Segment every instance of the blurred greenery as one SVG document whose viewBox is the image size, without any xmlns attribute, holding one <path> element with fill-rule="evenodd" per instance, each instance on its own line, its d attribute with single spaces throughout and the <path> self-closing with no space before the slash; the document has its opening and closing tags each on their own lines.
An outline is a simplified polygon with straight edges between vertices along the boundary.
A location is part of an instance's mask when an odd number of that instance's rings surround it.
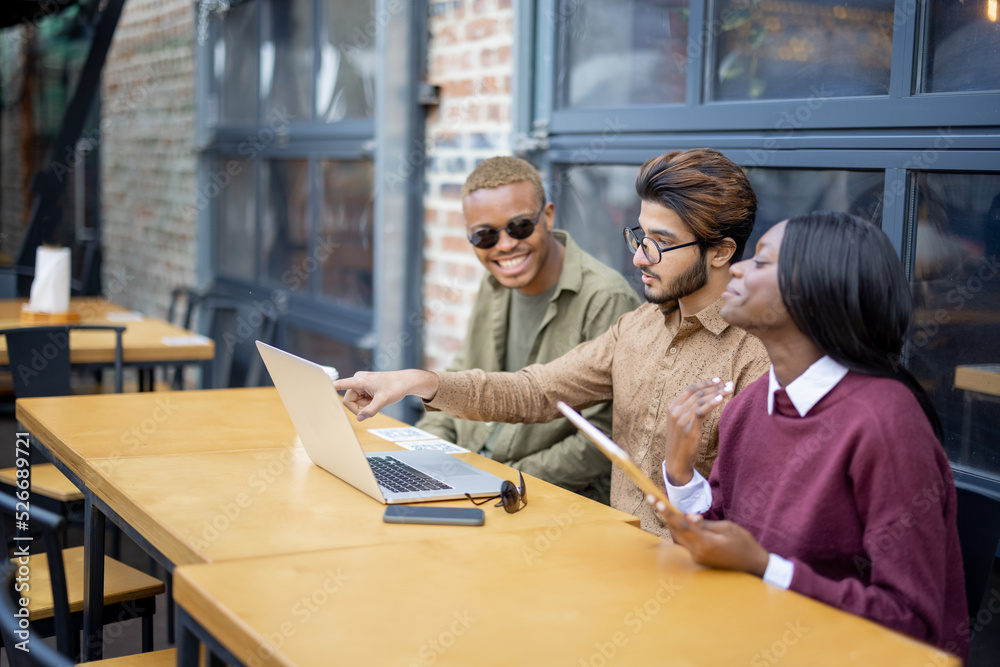
<svg viewBox="0 0 1000 667">
<path fill-rule="evenodd" d="M 723 32 L 731 33 L 730 40 L 731 49 L 717 66 L 718 81 L 734 81 L 745 77 L 747 81 L 747 98 L 752 99 L 760 98 L 766 90 L 766 80 L 755 76 L 757 51 L 767 42 L 769 31 L 763 20 L 758 0 L 752 0 L 749 7 L 727 8 L 720 12 L 720 22 Z"/>
</svg>

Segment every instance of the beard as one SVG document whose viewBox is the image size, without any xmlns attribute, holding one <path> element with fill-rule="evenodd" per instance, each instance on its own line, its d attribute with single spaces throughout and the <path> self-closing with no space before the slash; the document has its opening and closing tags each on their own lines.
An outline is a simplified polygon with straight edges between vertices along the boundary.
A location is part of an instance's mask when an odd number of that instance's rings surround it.
<svg viewBox="0 0 1000 667">
<path fill-rule="evenodd" d="M 700 289 L 707 283 L 708 277 L 705 261 L 705 253 L 701 252 L 696 262 L 684 273 L 673 280 L 665 289 L 655 290 L 649 285 L 645 285 L 643 292 L 645 298 L 648 302 L 660 305 L 676 301 Z"/>
</svg>

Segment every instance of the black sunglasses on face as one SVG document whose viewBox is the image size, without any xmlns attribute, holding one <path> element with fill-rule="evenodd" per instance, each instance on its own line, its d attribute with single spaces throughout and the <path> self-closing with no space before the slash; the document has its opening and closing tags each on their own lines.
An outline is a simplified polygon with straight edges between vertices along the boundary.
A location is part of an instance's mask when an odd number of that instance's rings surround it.
<svg viewBox="0 0 1000 667">
<path fill-rule="evenodd" d="M 503 507 L 507 513 L 514 513 L 527 506 L 526 489 L 523 474 L 519 472 L 520 487 L 516 487 L 512 482 L 505 480 L 503 481 L 499 495 L 486 498 L 479 502 L 474 499 L 468 494 L 465 496 L 475 505 L 481 505 L 493 500 L 499 498 L 500 502 L 495 505 L 495 507 Z"/>
<path fill-rule="evenodd" d="M 530 237 L 533 233 L 541 214 L 545 207 L 545 201 L 533 219 L 523 218 L 515 218 L 509 221 L 504 229 L 511 238 L 517 240 L 522 240 Z M 493 247 L 499 242 L 501 228 L 484 228 L 474 231 L 468 238 L 469 242 L 476 247 L 482 249 L 489 249 Z"/>
</svg>

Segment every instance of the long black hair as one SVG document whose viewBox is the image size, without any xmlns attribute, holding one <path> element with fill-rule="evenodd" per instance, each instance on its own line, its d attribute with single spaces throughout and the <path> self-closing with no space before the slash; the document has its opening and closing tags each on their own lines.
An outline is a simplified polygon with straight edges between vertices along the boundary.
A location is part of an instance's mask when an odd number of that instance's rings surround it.
<svg viewBox="0 0 1000 667">
<path fill-rule="evenodd" d="M 916 380 L 901 364 L 901 354 L 912 312 L 911 293 L 901 264 L 887 236 L 877 226 L 861 218 L 838 212 L 814 212 L 787 220 L 778 260 L 778 279 L 782 299 L 795 325 L 827 355 L 850 370 L 872 376 L 896 379 L 909 388 L 921 406 L 939 440 L 943 441 L 942 425 L 928 395 Z"/>
</svg>

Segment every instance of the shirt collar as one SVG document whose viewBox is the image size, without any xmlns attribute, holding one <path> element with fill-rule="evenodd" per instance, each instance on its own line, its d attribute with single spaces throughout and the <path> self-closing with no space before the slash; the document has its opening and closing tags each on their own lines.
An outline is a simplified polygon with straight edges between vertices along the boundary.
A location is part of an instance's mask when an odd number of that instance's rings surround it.
<svg viewBox="0 0 1000 667">
<path fill-rule="evenodd" d="M 552 233 L 556 240 L 564 246 L 565 250 L 563 258 L 563 265 L 557 283 L 557 287 L 551 299 L 555 300 L 562 291 L 567 290 L 577 293 L 582 289 L 583 279 L 583 256 L 582 251 L 566 230 L 553 229 Z"/>
<path fill-rule="evenodd" d="M 720 312 L 723 302 L 721 298 L 719 298 L 691 317 L 697 319 L 705 329 L 710 331 L 717 336 L 722 334 L 730 325 L 722 318 Z"/>
<path fill-rule="evenodd" d="M 826 395 L 834 388 L 847 373 L 849 369 L 827 356 L 823 356 L 813 364 L 803 373 L 784 388 L 786 393 L 799 415 L 803 417 Z M 774 396 L 775 392 L 782 388 L 778 382 L 772 364 L 769 374 L 769 383 L 767 409 L 769 415 L 773 414 Z"/>
</svg>

